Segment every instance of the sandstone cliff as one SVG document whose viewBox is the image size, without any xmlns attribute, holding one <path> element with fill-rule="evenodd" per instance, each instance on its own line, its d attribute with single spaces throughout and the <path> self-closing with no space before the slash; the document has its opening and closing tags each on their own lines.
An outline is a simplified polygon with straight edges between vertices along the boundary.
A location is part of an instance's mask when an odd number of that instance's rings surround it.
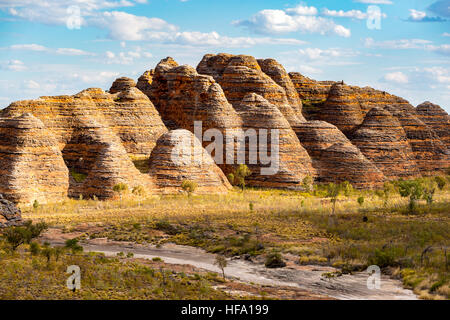
<svg viewBox="0 0 450 320">
<path fill-rule="evenodd" d="M 425 102 L 417 106 L 416 110 L 421 120 L 435 131 L 435 133 L 439 136 L 441 140 L 447 147 L 447 149 L 450 149 L 450 116 L 439 106 L 430 102 Z"/>
<path fill-rule="evenodd" d="M 35 201 L 39 203 L 45 203 L 50 199 L 54 201 L 60 201 L 67 197 L 69 186 L 68 170 L 64 163 L 62 155 L 55 138 L 45 127 L 41 121 L 27 112 L 17 118 L 0 119 L 0 192 L 6 199 L 16 202 L 31 204 Z"/>
<path fill-rule="evenodd" d="M 312 162 L 308 154 L 299 141 L 295 133 L 287 121 L 276 106 L 270 103 L 262 97 L 254 93 L 246 95 L 236 109 L 244 122 L 243 129 L 246 131 L 250 129 L 258 140 L 259 147 L 255 150 L 250 147 L 250 139 L 246 139 L 246 162 L 253 174 L 248 178 L 248 185 L 261 187 L 292 188 L 300 188 L 303 179 L 307 176 L 314 177 L 315 171 L 312 166 Z M 269 154 L 273 154 L 274 150 L 272 139 L 279 145 L 276 150 L 278 153 L 278 160 L 274 159 L 274 163 L 262 163 L 261 160 L 267 158 Z M 261 168 L 267 168 L 276 164 L 276 172 L 269 174 L 261 174 Z M 249 150 L 255 151 L 251 154 L 255 155 L 254 164 L 250 163 Z M 262 138 L 262 132 L 266 135 Z M 261 148 L 264 143 L 265 148 Z"/>
<path fill-rule="evenodd" d="M 197 184 L 196 193 L 223 193 L 232 188 L 227 179 L 223 173 L 216 165 L 211 157 L 202 146 L 199 140 L 189 130 L 180 129 L 171 131 L 163 135 L 158 141 L 156 146 L 152 152 L 150 159 L 150 175 L 154 178 L 156 186 L 164 193 L 174 193 L 182 191 L 182 183 L 185 181 L 191 181 Z"/>
<path fill-rule="evenodd" d="M 343 133 L 335 126 L 323 121 L 309 121 L 296 128 L 296 132 L 302 144 L 306 149 L 313 160 L 313 166 L 318 170 L 318 182 L 326 183 L 331 182 L 340 182 L 349 181 L 354 187 L 361 188 L 373 188 L 381 186 L 385 178 L 382 172 L 370 161 L 365 157 L 357 147 L 353 145 Z"/>
<path fill-rule="evenodd" d="M 356 131 L 351 134 L 351 142 L 358 147 L 364 155 L 376 165 L 384 174 L 388 179 L 394 179 L 412 177 L 418 177 L 419 173 L 414 154 L 409 143 L 404 130 L 397 119 L 384 109 L 379 107 L 373 107 L 366 116 L 362 125 L 358 127 Z"/>
</svg>

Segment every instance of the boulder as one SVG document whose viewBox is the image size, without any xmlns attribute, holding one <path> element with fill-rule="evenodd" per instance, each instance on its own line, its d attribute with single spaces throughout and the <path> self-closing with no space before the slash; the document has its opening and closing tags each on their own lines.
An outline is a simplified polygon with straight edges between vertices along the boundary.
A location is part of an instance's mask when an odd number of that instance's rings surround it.
<svg viewBox="0 0 450 320">
<path fill-rule="evenodd" d="M 109 93 L 113 94 L 130 89 L 136 87 L 136 83 L 133 79 L 126 77 L 122 77 L 117 79 L 113 82 L 113 83 L 109 91 Z"/>
<path fill-rule="evenodd" d="M 12 202 L 4 198 L 2 194 L 0 194 L 0 228 L 3 228 L 13 226 L 19 226 L 23 224 L 23 222 L 21 214 L 21 210 Z"/>
</svg>

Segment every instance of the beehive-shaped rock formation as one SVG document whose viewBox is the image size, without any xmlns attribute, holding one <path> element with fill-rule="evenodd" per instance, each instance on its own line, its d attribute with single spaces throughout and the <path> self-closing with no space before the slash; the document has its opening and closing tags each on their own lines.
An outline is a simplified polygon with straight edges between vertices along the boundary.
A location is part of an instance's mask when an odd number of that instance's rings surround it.
<svg viewBox="0 0 450 320">
<path fill-rule="evenodd" d="M 415 161 L 415 157 L 407 138 L 404 130 L 397 119 L 384 109 L 379 107 L 373 107 L 366 116 L 363 123 L 356 131 L 352 133 L 351 140 L 353 144 L 357 146 L 366 157 L 368 159 L 374 162 L 377 167 L 382 171 L 387 178 L 394 179 L 412 177 L 417 177 L 420 173 Z"/>
<path fill-rule="evenodd" d="M 82 196 L 86 198 L 91 198 L 95 196 L 99 199 L 108 199 L 117 196 L 114 191 L 114 186 L 121 184 L 125 184 L 131 192 L 134 187 L 143 187 L 148 193 L 152 193 L 155 189 L 150 177 L 141 173 L 135 168 L 119 138 L 108 126 L 91 119 L 83 117 L 79 122 L 78 127 L 74 130 L 71 142 L 67 144 L 65 152 L 68 154 L 75 154 L 80 157 L 76 163 L 66 163 L 71 171 L 71 181 L 70 195 L 74 197 Z M 76 181 L 74 173 L 78 174 L 83 174 L 86 178 Z"/>
<path fill-rule="evenodd" d="M 313 166 L 317 169 L 318 175 L 317 182 L 340 182 L 349 181 L 354 187 L 361 188 L 370 188 L 379 187 L 385 179 L 383 173 L 370 161 L 364 156 L 358 148 L 354 146 L 340 130 L 335 126 L 323 121 L 310 121 L 296 128 L 296 132 L 302 144 L 308 152 L 313 161 Z"/>
<path fill-rule="evenodd" d="M 419 119 L 414 107 L 405 103 L 396 104 L 386 105 L 385 109 L 398 119 L 404 130 L 416 159 L 416 162 L 422 174 L 427 175 L 432 175 L 443 171 L 450 166 L 450 162 L 447 149 L 433 130 L 429 127 L 421 120 Z"/>
<path fill-rule="evenodd" d="M 419 118 L 426 124 L 434 130 L 436 134 L 440 137 L 441 141 L 447 146 L 447 149 L 450 149 L 450 116 L 438 105 L 434 104 L 430 102 L 425 102 L 417 106 L 416 110 L 419 115 Z"/>
<path fill-rule="evenodd" d="M 136 83 L 133 79 L 126 77 L 123 77 L 116 79 L 113 83 L 109 91 L 109 93 L 113 94 L 130 89 L 131 88 L 136 87 Z"/>
<path fill-rule="evenodd" d="M 292 127 L 305 121 L 299 118 L 297 113 L 289 103 L 285 89 L 280 86 L 270 77 L 262 71 L 257 61 L 254 57 L 242 55 L 236 56 L 223 54 L 217 55 L 205 55 L 197 68 L 198 73 L 212 76 L 221 86 L 228 100 L 233 106 L 237 106 L 248 93 L 256 93 L 278 107 L 281 112 L 286 118 Z"/>
<path fill-rule="evenodd" d="M 248 184 L 253 186 L 277 188 L 299 188 L 303 179 L 307 176 L 314 177 L 315 171 L 312 166 L 312 162 L 308 154 L 299 141 L 295 133 L 285 118 L 276 106 L 270 103 L 265 99 L 257 94 L 251 93 L 244 97 L 241 103 L 235 107 L 243 121 L 244 125 L 243 129 L 247 132 L 252 133 L 255 138 L 254 142 L 251 138 L 246 140 L 246 162 L 252 173 L 248 179 Z M 270 153 L 272 161 L 270 164 L 261 162 L 261 159 L 266 159 Z M 270 169 L 265 173 L 261 171 L 261 168 L 267 168 L 272 167 L 272 173 Z M 255 164 L 250 163 L 250 157 L 252 154 L 255 158 Z M 273 152 L 278 152 L 278 156 Z M 249 144 L 251 140 L 253 145 Z"/>
<path fill-rule="evenodd" d="M 55 136 L 62 151 L 65 145 L 71 138 L 71 133 L 77 125 L 77 119 L 84 116 L 104 122 L 120 137 L 129 154 L 135 156 L 148 156 L 155 145 L 156 141 L 167 129 L 162 122 L 158 113 L 148 98 L 136 88 L 132 88 L 114 95 L 109 94 L 100 89 L 92 88 L 83 91 L 73 96 L 42 97 L 38 99 L 15 102 L 1 112 L 1 117 L 15 117 L 27 112 L 31 113 L 42 121 Z"/>
<path fill-rule="evenodd" d="M 51 132 L 47 130 L 41 121 L 27 112 L 17 118 L 0 119 L 0 192 L 7 199 L 16 203 L 22 203 L 31 204 L 35 201 L 45 203 L 50 199 L 56 202 L 67 197 L 69 185 L 68 171 L 57 143 Z"/>
<path fill-rule="evenodd" d="M 153 80 L 153 78 L 155 71 L 156 70 L 152 69 L 147 71 L 145 71 L 139 78 L 136 87 L 148 96 L 150 95 L 150 91 Z"/>
<path fill-rule="evenodd" d="M 274 81 L 284 89 L 289 103 L 294 110 L 297 116 L 300 121 L 305 122 L 306 120 L 302 113 L 302 102 L 288 74 L 283 66 L 274 59 L 259 59 L 257 60 L 263 72 L 273 79 Z"/>
<path fill-rule="evenodd" d="M 340 130 L 346 134 L 362 123 L 363 119 L 363 115 L 358 101 L 353 90 L 349 86 L 342 83 L 335 83 L 331 88 L 327 99 L 320 111 L 320 116 L 321 120 L 328 122 L 336 126 Z"/>
<path fill-rule="evenodd" d="M 157 187 L 165 193 L 181 192 L 183 181 L 191 181 L 197 184 L 196 193 L 223 193 L 232 188 L 227 179 L 208 153 L 202 146 L 200 142 L 189 130 L 179 129 L 168 132 L 158 140 L 157 144 L 150 157 L 150 174 L 153 178 Z"/>
</svg>

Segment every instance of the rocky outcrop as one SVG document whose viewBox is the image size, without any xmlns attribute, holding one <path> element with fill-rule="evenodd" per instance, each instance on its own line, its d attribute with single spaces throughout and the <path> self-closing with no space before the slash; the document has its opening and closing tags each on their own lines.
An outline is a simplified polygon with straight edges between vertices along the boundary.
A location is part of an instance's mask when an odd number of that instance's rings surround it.
<svg viewBox="0 0 450 320">
<path fill-rule="evenodd" d="M 0 228 L 3 228 L 13 226 L 18 226 L 23 224 L 23 222 L 21 214 L 21 210 L 13 203 L 4 198 L 0 193 Z"/>
<path fill-rule="evenodd" d="M 155 145 L 156 141 L 167 129 L 162 122 L 158 113 L 148 98 L 136 88 L 131 88 L 114 95 L 107 93 L 100 89 L 92 88 L 83 91 L 73 96 L 64 96 L 44 97 L 34 100 L 27 100 L 12 103 L 9 107 L 1 111 L 1 117 L 15 117 L 28 112 L 39 118 L 54 135 L 59 143 L 60 151 L 64 149 L 66 143 L 70 141 L 73 130 L 78 126 L 77 119 L 84 116 L 104 122 L 119 136 L 128 152 L 132 156 L 148 156 Z"/>
<path fill-rule="evenodd" d="M 198 73 L 212 76 L 221 86 L 228 100 L 233 106 L 237 106 L 248 93 L 256 93 L 278 107 L 281 112 L 286 118 L 292 127 L 305 121 L 303 119 L 299 119 L 298 114 L 289 103 L 285 89 L 280 86 L 270 77 L 262 71 L 257 61 L 254 57 L 242 55 L 236 56 L 225 54 L 217 55 L 205 55 L 197 68 Z"/>
<path fill-rule="evenodd" d="M 109 91 L 109 93 L 114 94 L 123 91 L 125 91 L 131 88 L 136 87 L 136 83 L 133 79 L 126 77 L 122 77 L 117 79 L 113 82 L 113 83 Z"/>
<path fill-rule="evenodd" d="M 81 195 L 85 198 L 111 199 L 119 195 L 114 192 L 114 185 L 123 184 L 127 186 L 129 191 L 136 187 L 140 186 L 149 193 L 153 193 L 155 188 L 150 177 L 141 173 L 135 168 L 119 138 L 111 130 L 108 126 L 91 119 L 85 118 L 79 120 L 79 125 L 74 132 L 72 136 L 72 140 L 66 145 L 65 154 L 74 154 L 80 156 L 76 163 L 66 162 L 71 171 L 70 187 L 70 195 L 77 198 Z M 82 179 L 76 179 L 76 175 L 83 175 Z"/>
<path fill-rule="evenodd" d="M 411 146 L 416 159 L 416 162 L 422 174 L 427 175 L 433 175 L 443 171 L 450 166 L 449 155 L 446 148 L 434 131 L 419 119 L 414 107 L 406 103 L 395 103 L 397 104 L 386 105 L 384 108 L 397 118 L 405 131 L 406 135 Z"/>
<path fill-rule="evenodd" d="M 421 104 L 416 107 L 416 111 L 422 121 L 434 130 L 436 134 L 440 137 L 441 141 L 445 144 L 448 150 L 450 150 L 450 116 L 440 106 L 427 101 Z"/>
<path fill-rule="evenodd" d="M 261 187 L 280 188 L 300 188 L 303 179 L 307 176 L 314 177 L 315 171 L 312 166 L 312 162 L 308 154 L 299 141 L 295 133 L 285 118 L 276 106 L 270 103 L 265 99 L 257 94 L 251 93 L 244 97 L 243 101 L 236 108 L 244 123 L 243 130 L 255 137 L 253 146 L 250 144 L 251 138 L 246 139 L 245 149 L 246 151 L 245 156 L 246 162 L 252 173 L 248 179 L 248 185 Z M 270 154 L 272 161 L 269 163 L 265 163 L 260 159 L 266 159 Z M 255 157 L 252 164 L 251 156 Z M 265 168 L 266 172 L 260 169 Z M 270 166 L 273 170 L 268 170 Z"/>
<path fill-rule="evenodd" d="M 154 68 L 143 73 L 143 75 L 139 77 L 136 87 L 148 96 L 150 95 L 150 91 L 153 80 L 153 77 L 155 72 Z"/>
<path fill-rule="evenodd" d="M 383 107 L 389 104 L 400 103 L 408 103 L 407 101 L 399 97 L 390 94 L 384 91 L 377 90 L 370 87 L 363 87 L 363 88 L 356 86 L 351 86 L 352 91 L 353 90 L 360 105 L 362 113 L 365 115 L 374 107 Z"/>
<path fill-rule="evenodd" d="M 397 119 L 384 109 L 379 107 L 373 107 L 366 116 L 362 125 L 358 127 L 356 131 L 351 134 L 351 140 L 353 144 L 357 146 L 366 157 L 373 162 L 384 174 L 387 178 L 392 179 L 415 177 L 420 175 L 417 165 L 415 161 L 415 156 L 408 141 L 404 130 Z"/>
<path fill-rule="evenodd" d="M 333 81 L 319 81 L 311 79 L 297 72 L 290 72 L 289 76 L 301 100 L 306 100 L 312 102 L 322 102 L 326 100 L 330 91 L 331 87 L 335 82 Z"/>
<path fill-rule="evenodd" d="M 207 151 L 202 146 L 199 140 L 189 130 L 180 129 L 171 131 L 165 134 L 158 140 L 157 144 L 150 157 L 150 174 L 154 179 L 156 185 L 162 192 L 166 193 L 181 192 L 183 181 L 191 181 L 197 184 L 196 193 L 223 193 L 232 188 L 227 179 L 221 170 L 217 166 Z"/>
<path fill-rule="evenodd" d="M 69 184 L 68 171 L 57 143 L 51 132 L 47 130 L 41 121 L 27 112 L 17 118 L 0 119 L 0 192 L 7 199 L 15 203 L 32 204 L 35 200 L 39 203 L 46 203 L 50 199 L 55 202 L 67 198 Z"/>
<path fill-rule="evenodd" d="M 360 105 L 352 88 L 342 83 L 335 83 L 331 88 L 327 99 L 320 111 L 320 116 L 321 120 L 328 122 L 336 126 L 340 130 L 346 134 L 362 123 L 363 119 L 363 114 L 361 110 Z"/>
<path fill-rule="evenodd" d="M 302 144 L 308 152 L 313 161 L 313 165 L 317 172 L 317 181 L 321 183 L 349 181 L 354 187 L 361 188 L 370 188 L 379 187 L 385 179 L 383 173 L 370 161 L 365 157 L 357 147 L 353 145 L 341 131 L 335 126 L 323 121 L 310 121 L 296 128 L 297 135 Z"/>
<path fill-rule="evenodd" d="M 304 122 L 306 121 L 302 113 L 302 102 L 293 84 L 289 75 L 286 71 L 283 66 L 273 59 L 258 59 L 257 61 L 263 72 L 273 79 L 276 83 L 284 89 L 289 103 L 294 110 L 297 116 L 300 121 Z"/>
</svg>

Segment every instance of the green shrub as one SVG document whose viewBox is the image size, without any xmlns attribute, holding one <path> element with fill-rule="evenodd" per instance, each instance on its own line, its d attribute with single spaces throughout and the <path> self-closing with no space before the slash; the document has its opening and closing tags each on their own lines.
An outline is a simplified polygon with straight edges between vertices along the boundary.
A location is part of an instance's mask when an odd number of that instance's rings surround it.
<svg viewBox="0 0 450 320">
<path fill-rule="evenodd" d="M 276 252 L 274 252 L 267 255 L 265 263 L 266 268 L 282 268 L 286 266 L 286 263 L 284 262 L 282 257 L 280 253 Z"/>
<path fill-rule="evenodd" d="M 198 185 L 196 182 L 188 180 L 186 180 L 182 182 L 181 186 L 182 188 L 189 196 L 197 189 Z"/>
</svg>

